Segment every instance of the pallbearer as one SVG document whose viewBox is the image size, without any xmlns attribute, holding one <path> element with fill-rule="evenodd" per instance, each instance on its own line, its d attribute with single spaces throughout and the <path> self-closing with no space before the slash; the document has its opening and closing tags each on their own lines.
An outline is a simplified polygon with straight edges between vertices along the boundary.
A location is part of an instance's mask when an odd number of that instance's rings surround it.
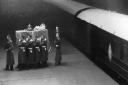
<svg viewBox="0 0 128 85">
<path fill-rule="evenodd" d="M 28 49 L 27 56 L 27 66 L 28 68 L 32 68 L 34 64 L 34 53 L 33 46 L 34 48 L 33 41 L 33 40 L 31 36 L 29 36 L 28 38 L 28 42 L 27 51 Z"/>
<path fill-rule="evenodd" d="M 34 59 L 35 65 L 36 69 L 37 68 L 41 66 L 41 47 L 40 49 L 41 42 L 41 38 L 37 38 L 35 42 L 35 47 L 34 45 L 35 53 Z"/>
<path fill-rule="evenodd" d="M 5 47 L 6 53 L 7 51 L 6 60 L 6 66 L 5 70 L 14 70 L 13 67 L 14 63 L 14 59 L 13 48 L 13 43 L 11 38 L 10 35 L 7 35 L 7 39 L 4 49 Z"/>
<path fill-rule="evenodd" d="M 56 50 L 55 61 L 55 65 L 60 65 L 61 63 L 61 58 L 62 60 L 61 55 L 61 44 L 60 33 L 58 27 L 56 27 L 56 37 L 55 44 Z"/>
<path fill-rule="evenodd" d="M 25 39 L 21 40 L 19 42 L 18 48 L 19 46 L 18 59 L 18 64 L 17 69 L 18 67 L 20 71 L 21 70 L 25 69 L 26 65 L 26 57 L 27 59 L 26 52 L 26 44 L 27 44 Z"/>
<path fill-rule="evenodd" d="M 42 54 L 41 59 L 42 66 L 47 66 L 48 56 L 47 43 L 47 39 L 46 38 L 42 40 L 42 43 L 40 49 L 41 47 L 41 56 Z"/>
</svg>

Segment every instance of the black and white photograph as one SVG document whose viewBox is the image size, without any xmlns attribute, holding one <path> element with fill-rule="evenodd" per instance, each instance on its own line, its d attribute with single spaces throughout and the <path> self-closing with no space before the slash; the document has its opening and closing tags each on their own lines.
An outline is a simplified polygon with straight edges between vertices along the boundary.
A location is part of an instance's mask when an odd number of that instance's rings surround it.
<svg viewBox="0 0 128 85">
<path fill-rule="evenodd" d="M 0 85 L 128 85 L 128 0 L 0 0 Z"/>
</svg>

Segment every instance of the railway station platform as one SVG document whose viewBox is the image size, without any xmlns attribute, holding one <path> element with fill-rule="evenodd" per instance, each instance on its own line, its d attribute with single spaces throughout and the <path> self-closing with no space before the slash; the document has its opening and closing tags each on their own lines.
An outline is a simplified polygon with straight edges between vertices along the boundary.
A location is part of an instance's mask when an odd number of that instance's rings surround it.
<svg viewBox="0 0 128 85">
<path fill-rule="evenodd" d="M 58 66 L 54 66 L 55 50 L 55 48 L 49 55 L 49 61 L 48 59 L 49 66 L 45 68 L 35 69 L 26 70 L 20 71 L 15 71 L 17 70 L 11 71 L 5 71 L 3 70 L 5 66 L 5 59 L 6 59 L 5 55 L 5 51 L 2 49 L 0 49 L 0 85 L 120 85 L 115 81 L 102 70 L 98 67 L 83 54 L 68 42 L 65 40 L 63 40 L 62 43 L 62 65 Z M 15 56 L 15 65 L 17 65 L 17 49 L 14 50 Z"/>
</svg>

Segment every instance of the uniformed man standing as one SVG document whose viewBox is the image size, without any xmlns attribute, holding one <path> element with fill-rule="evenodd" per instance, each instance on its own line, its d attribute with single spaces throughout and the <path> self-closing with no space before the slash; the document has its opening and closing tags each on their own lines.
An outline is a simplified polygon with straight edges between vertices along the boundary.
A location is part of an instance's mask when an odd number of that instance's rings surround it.
<svg viewBox="0 0 128 85">
<path fill-rule="evenodd" d="M 56 35 L 55 46 L 56 50 L 55 61 L 55 65 L 60 65 L 61 63 L 62 58 L 61 55 L 61 44 L 60 33 L 58 27 L 56 27 Z"/>
<path fill-rule="evenodd" d="M 5 70 L 14 70 L 13 66 L 14 64 L 14 60 L 13 47 L 13 43 L 11 38 L 10 35 L 7 35 L 7 39 L 4 49 L 5 47 L 6 53 L 7 51 L 6 60 L 6 66 Z"/>
</svg>

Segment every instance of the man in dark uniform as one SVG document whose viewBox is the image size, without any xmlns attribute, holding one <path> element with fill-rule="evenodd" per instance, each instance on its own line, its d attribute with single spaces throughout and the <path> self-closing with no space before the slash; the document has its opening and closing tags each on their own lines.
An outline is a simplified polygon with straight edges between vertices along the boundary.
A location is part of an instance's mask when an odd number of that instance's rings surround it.
<svg viewBox="0 0 128 85">
<path fill-rule="evenodd" d="M 28 69 L 33 67 L 34 63 L 34 52 L 33 47 L 34 47 L 33 43 L 33 39 L 30 37 L 29 41 L 28 39 L 28 43 L 27 50 L 28 50 L 27 55 L 27 65 Z"/>
<path fill-rule="evenodd" d="M 60 65 L 61 63 L 62 58 L 61 55 L 61 42 L 60 35 L 58 27 L 56 27 L 56 37 L 55 44 L 56 50 L 55 61 L 55 65 Z"/>
<path fill-rule="evenodd" d="M 5 70 L 14 70 L 13 66 L 14 64 L 14 60 L 13 47 L 13 43 L 11 39 L 10 35 L 7 35 L 7 41 L 4 48 L 5 49 L 7 53 L 6 60 L 6 66 Z"/>
<path fill-rule="evenodd" d="M 34 48 L 35 52 L 35 58 L 34 56 L 35 64 L 35 68 L 39 68 L 41 65 L 41 61 L 40 63 L 41 59 L 41 54 L 40 41 L 41 43 L 40 39 L 36 39 Z"/>
<path fill-rule="evenodd" d="M 20 71 L 21 70 L 25 69 L 26 65 L 26 56 L 27 58 L 26 53 L 26 41 L 25 40 L 21 40 L 19 43 L 18 48 L 19 46 L 18 59 L 18 64 L 17 69 L 18 67 Z"/>
<path fill-rule="evenodd" d="M 41 62 L 42 66 L 47 66 L 48 56 L 47 43 L 46 37 L 42 42 L 40 49 L 41 47 L 41 53 L 42 57 L 41 58 Z"/>
</svg>

